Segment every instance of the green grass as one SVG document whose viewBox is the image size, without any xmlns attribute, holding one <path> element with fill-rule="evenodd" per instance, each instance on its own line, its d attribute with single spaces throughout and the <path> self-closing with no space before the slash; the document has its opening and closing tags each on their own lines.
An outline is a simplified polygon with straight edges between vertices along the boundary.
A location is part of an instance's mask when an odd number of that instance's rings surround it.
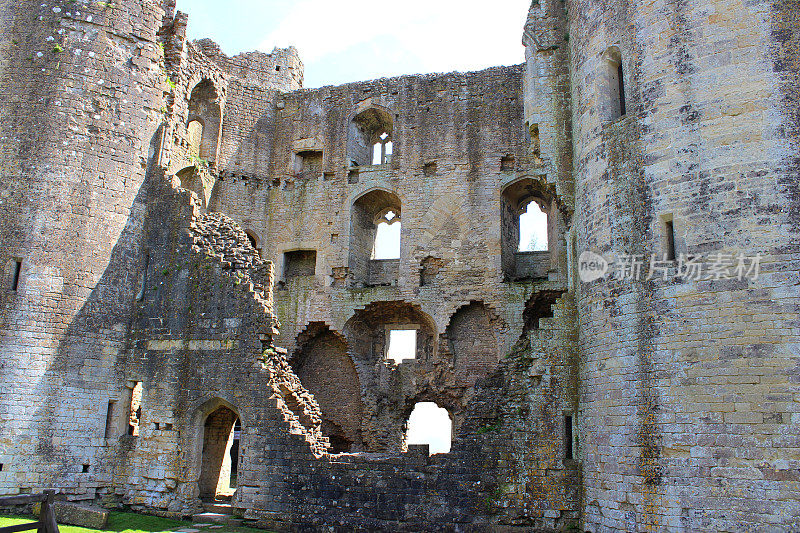
<svg viewBox="0 0 800 533">
<path fill-rule="evenodd" d="M 60 533 L 149 533 L 173 531 L 183 528 L 199 529 L 203 533 L 265 533 L 264 530 L 223 525 L 222 529 L 211 529 L 207 527 L 200 528 L 188 521 L 180 521 L 133 513 L 111 512 L 108 524 L 105 529 L 99 530 L 58 524 Z M 0 528 L 35 521 L 36 519 L 32 517 L 0 515 Z"/>
</svg>

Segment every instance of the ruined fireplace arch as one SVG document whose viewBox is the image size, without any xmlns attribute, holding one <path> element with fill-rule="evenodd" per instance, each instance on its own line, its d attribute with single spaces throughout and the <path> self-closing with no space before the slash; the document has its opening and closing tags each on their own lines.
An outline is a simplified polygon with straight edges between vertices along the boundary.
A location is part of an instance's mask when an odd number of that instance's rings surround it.
<svg viewBox="0 0 800 533">
<path fill-rule="evenodd" d="M 297 339 L 297 348 L 291 358 L 290 364 L 305 388 L 313 394 L 319 405 L 322 415 L 322 434 L 330 439 L 330 453 L 356 452 L 364 449 L 361 428 L 363 409 L 361 382 L 355 366 L 348 352 L 348 345 L 345 338 L 322 322 L 314 322 L 307 326 Z"/>
</svg>

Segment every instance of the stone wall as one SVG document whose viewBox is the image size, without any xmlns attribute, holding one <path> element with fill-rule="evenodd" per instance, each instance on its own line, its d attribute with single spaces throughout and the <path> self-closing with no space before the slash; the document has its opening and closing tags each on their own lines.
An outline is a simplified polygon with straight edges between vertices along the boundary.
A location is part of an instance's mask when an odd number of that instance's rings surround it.
<svg viewBox="0 0 800 533">
<path fill-rule="evenodd" d="M 790 530 L 797 527 L 796 470 L 798 464 L 796 383 L 798 302 L 790 287 L 797 283 L 797 228 L 791 214 L 797 195 L 790 186 L 795 138 L 786 118 L 796 113 L 774 76 L 792 68 L 772 39 L 793 24 L 773 2 L 612 3 L 572 2 L 569 6 L 569 45 L 572 62 L 576 187 L 575 227 L 578 249 L 604 254 L 659 254 L 666 252 L 666 220 L 673 222 L 677 252 L 700 255 L 708 268 L 719 253 L 762 257 L 759 278 L 718 279 L 707 269 L 708 279 L 694 280 L 674 274 L 636 281 L 605 279 L 581 285 L 578 297 L 580 324 L 580 432 L 584 487 L 583 527 L 589 531 L 642 530 Z M 616 53 L 620 50 L 624 75 L 627 115 L 614 119 L 603 111 L 609 88 L 608 68 Z"/>
<path fill-rule="evenodd" d="M 709 531 L 794 529 L 797 525 L 798 411 L 796 400 L 799 232 L 797 11 L 789 1 L 639 3 L 535 0 L 525 25 L 526 64 L 474 72 L 407 76 L 304 90 L 302 64 L 293 48 L 227 57 L 212 40 L 186 41 L 187 18 L 171 0 L 41 3 L 0 1 L 0 153 L 2 220 L 0 262 L 0 492 L 17 494 L 56 486 L 67 499 L 92 500 L 168 516 L 187 516 L 226 487 L 233 422 L 241 421 L 234 512 L 274 530 L 406 531 L 463 530 Z M 578 254 L 589 250 L 617 260 L 627 254 L 659 254 L 676 252 L 663 275 L 633 280 L 610 276 L 581 283 Z M 419 401 L 445 407 L 454 425 L 452 451 L 434 455 L 405 441 L 409 415 Z M 719 263 L 720 253 L 760 257 L 760 275 L 692 280 L 679 269 L 690 253 Z M 548 251 L 519 254 L 519 213 L 533 200 L 548 214 Z M 399 260 L 372 260 L 377 224 L 402 220 Z M 415 334 L 413 357 L 396 363 L 387 357 L 395 329 Z M 372 144 L 392 141 L 391 156 L 372 162 Z"/>
<path fill-rule="evenodd" d="M 140 252 L 147 197 L 143 187 L 149 157 L 157 140 L 165 87 L 161 74 L 161 53 L 157 36 L 166 8 L 156 1 L 142 0 L 107 5 L 86 1 L 60 2 L 0 1 L 3 30 L 0 40 L 0 194 L 3 216 L 0 225 L 0 263 L 5 274 L 0 295 L 0 493 L 11 494 L 57 486 L 67 498 L 93 498 L 102 478 L 110 474 L 99 461 L 106 447 L 104 437 L 109 399 L 121 399 L 120 375 L 137 286 L 145 257 Z M 18 286 L 14 291 L 11 278 L 16 261 L 22 262 Z"/>
</svg>

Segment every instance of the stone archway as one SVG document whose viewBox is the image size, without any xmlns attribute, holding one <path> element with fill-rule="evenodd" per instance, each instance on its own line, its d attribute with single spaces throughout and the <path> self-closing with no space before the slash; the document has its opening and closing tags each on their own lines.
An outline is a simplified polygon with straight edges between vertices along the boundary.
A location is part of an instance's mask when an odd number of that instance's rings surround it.
<svg viewBox="0 0 800 533">
<path fill-rule="evenodd" d="M 206 417 L 203 429 L 201 460 L 199 483 L 199 498 L 212 500 L 222 497 L 232 496 L 235 491 L 231 484 L 231 473 L 235 469 L 231 452 L 236 439 L 234 428 L 239 417 L 233 410 L 223 405 L 217 408 Z"/>
</svg>

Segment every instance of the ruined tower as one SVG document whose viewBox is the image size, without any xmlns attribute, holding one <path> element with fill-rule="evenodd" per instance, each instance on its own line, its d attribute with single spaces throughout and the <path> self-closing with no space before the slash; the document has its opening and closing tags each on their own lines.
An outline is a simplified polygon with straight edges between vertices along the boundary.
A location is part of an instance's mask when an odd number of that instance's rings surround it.
<svg viewBox="0 0 800 533">
<path fill-rule="evenodd" d="M 533 4 L 527 32 L 528 64 L 527 115 L 568 93 L 571 97 L 571 141 L 551 156 L 543 147 L 557 145 L 564 132 L 549 133 L 541 124 L 543 156 L 559 161 L 572 155 L 575 209 L 569 236 L 575 243 L 574 263 L 585 250 L 616 261 L 605 278 L 576 284 L 579 322 L 579 436 L 583 479 L 582 526 L 591 531 L 625 530 L 750 530 L 797 527 L 798 504 L 787 481 L 798 464 L 796 403 L 797 335 L 797 139 L 796 135 L 797 19 L 786 2 L 597 2 L 544 0 Z M 565 123 L 558 105 L 538 121 L 553 125 Z M 701 277 L 691 268 L 691 256 L 704 265 Z M 758 276 L 753 269 L 757 256 L 761 259 Z M 641 267 L 642 275 L 634 282 L 633 270 Z"/>
<path fill-rule="evenodd" d="M 147 199 L 143 188 L 149 159 L 158 141 L 157 131 L 161 123 L 164 89 L 157 32 L 166 13 L 161 5 L 147 0 L 108 3 L 3 1 L 0 10 L 3 20 L 0 110 L 2 158 L 2 216 L 0 261 L 3 269 L 0 321 L 0 464 L 0 484 L 4 491 L 68 484 L 92 496 L 103 448 L 102 421 L 96 417 L 118 393 L 120 355 L 125 346 L 142 259 L 140 248 Z"/>
</svg>

